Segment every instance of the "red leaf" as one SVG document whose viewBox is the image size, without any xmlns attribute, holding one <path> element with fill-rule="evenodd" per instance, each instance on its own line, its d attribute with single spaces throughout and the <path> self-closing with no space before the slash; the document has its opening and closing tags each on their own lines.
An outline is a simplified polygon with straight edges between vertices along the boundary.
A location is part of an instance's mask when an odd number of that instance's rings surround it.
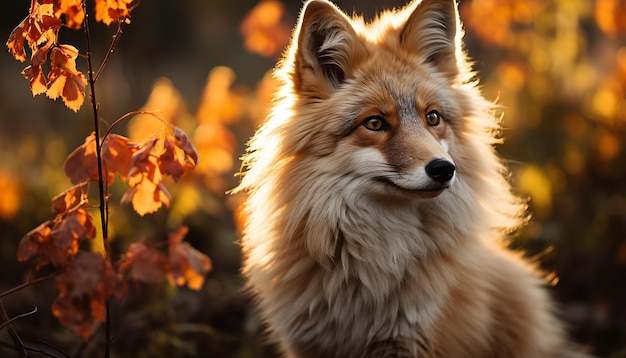
<svg viewBox="0 0 626 358">
<path fill-rule="evenodd" d="M 85 339 L 89 337 L 96 321 L 104 321 L 106 302 L 115 295 L 118 285 L 116 275 L 110 262 L 104 259 L 100 254 L 82 251 L 72 260 L 68 264 L 65 271 L 54 279 L 59 295 L 52 306 L 52 312 L 62 324 L 70 328 Z"/>
<path fill-rule="evenodd" d="M 18 261 L 23 262 L 36 258 L 38 259 L 37 264 L 37 268 L 45 265 L 50 262 L 48 257 L 41 256 L 41 246 L 50 242 L 50 234 L 53 224 L 53 220 L 48 220 L 29 232 L 21 239 L 18 247 L 17 256 Z"/>
<path fill-rule="evenodd" d="M 19 261 L 23 261 L 34 260 L 37 269 L 50 263 L 56 266 L 64 266 L 70 258 L 78 253 L 79 241 L 88 238 L 93 238 L 95 235 L 95 228 L 91 215 L 83 208 L 79 208 L 58 216 L 53 220 L 49 220 L 32 230 L 23 237 L 19 243 L 17 257 Z"/>
<path fill-rule="evenodd" d="M 157 283 L 162 281 L 166 272 L 168 271 L 169 265 L 167 259 L 158 251 L 154 247 L 146 245 L 143 241 L 132 243 L 119 265 L 120 271 L 128 273 L 131 280 L 146 283 Z"/>
<path fill-rule="evenodd" d="M 64 166 L 64 170 L 67 176 L 69 177 L 72 184 L 77 184 L 91 180 L 98 180 L 98 176 L 97 159 L 95 141 L 95 134 L 93 133 L 86 138 L 84 143 L 72 152 L 66 159 Z"/>
<path fill-rule="evenodd" d="M 174 136 L 169 135 L 164 138 L 164 151 L 159 158 L 159 167 L 163 173 L 172 176 L 177 182 L 183 173 L 195 167 L 198 160 L 198 154 L 192 143 L 184 132 L 178 128 L 174 128 Z"/>
<path fill-rule="evenodd" d="M 59 17 L 56 16 L 54 10 L 54 5 L 51 3 L 40 4 L 36 1 L 28 17 L 23 21 L 24 27 L 25 37 L 31 49 L 35 49 L 40 44 L 56 37 L 57 30 L 61 27 L 62 23 Z"/>
<path fill-rule="evenodd" d="M 183 240 L 188 231 L 187 226 L 182 226 L 176 232 L 169 234 L 169 259 L 171 271 L 168 277 L 172 283 L 178 286 L 186 285 L 191 289 L 196 290 L 200 290 L 204 282 L 205 276 L 212 268 L 212 263 L 208 256 L 197 250 Z"/>
<path fill-rule="evenodd" d="M 94 238 L 96 232 L 91 215 L 83 208 L 79 208 L 64 215 L 62 220 L 58 224 L 54 226 L 53 230 L 50 235 L 52 239 L 56 241 L 56 245 L 61 248 L 69 247 L 72 244 L 77 244 L 79 240 L 90 238 Z"/>
<path fill-rule="evenodd" d="M 126 137 L 114 134 L 109 134 L 102 144 L 102 151 L 103 169 L 106 174 L 105 179 L 110 186 L 114 181 L 116 171 L 124 179 L 128 176 L 131 166 L 131 162 L 134 158 L 135 162 L 142 161 L 133 156 L 137 150 L 141 145 L 129 141 Z M 98 176 L 97 157 L 94 132 L 86 138 L 84 143 L 70 154 L 67 158 L 64 164 L 64 171 L 74 185 L 80 183 L 91 180 L 98 181 Z"/>
<path fill-rule="evenodd" d="M 79 206 L 84 206 L 87 202 L 87 196 L 88 192 L 89 184 L 88 182 L 84 182 L 68 189 L 62 193 L 56 196 L 52 200 L 52 210 L 58 214 L 66 212 L 75 208 Z"/>
<path fill-rule="evenodd" d="M 63 266 L 71 256 L 75 255 L 78 249 L 78 244 L 74 241 L 58 235 L 53 239 L 52 234 L 59 223 L 49 220 L 34 229 L 22 238 L 18 247 L 18 261 L 24 261 L 33 260 L 36 264 L 36 270 L 50 263 L 56 266 Z"/>
</svg>

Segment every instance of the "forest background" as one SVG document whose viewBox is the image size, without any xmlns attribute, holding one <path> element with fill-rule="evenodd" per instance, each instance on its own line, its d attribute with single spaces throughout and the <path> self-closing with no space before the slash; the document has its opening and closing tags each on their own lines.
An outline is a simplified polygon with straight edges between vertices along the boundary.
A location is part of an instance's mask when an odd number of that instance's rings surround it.
<svg viewBox="0 0 626 358">
<path fill-rule="evenodd" d="M 300 9 L 301 1 L 145 0 L 135 9 L 97 85 L 101 119 L 110 123 L 133 109 L 159 111 L 159 117 L 183 129 L 193 141 L 201 158 L 197 168 L 177 183 L 166 183 L 173 197 L 171 205 L 143 218 L 115 200 L 111 202 L 111 235 L 113 249 L 122 252 L 136 239 L 162 240 L 182 223 L 188 227 L 187 241 L 212 259 L 212 269 L 200 291 L 171 287 L 166 284 L 145 286 L 113 308 L 113 354 L 120 357 L 165 356 L 259 357 L 273 355 L 254 332 L 257 322 L 249 317 L 250 301 L 241 291 L 242 279 L 238 274 L 240 255 L 237 245 L 237 199 L 223 193 L 237 184 L 236 173 L 245 142 L 265 116 L 275 84 L 269 75 L 287 41 Z M 601 356 L 626 357 L 626 45 L 626 4 L 619 0 L 460 0 L 460 13 L 466 27 L 466 47 L 479 73 L 485 96 L 503 105 L 505 143 L 498 148 L 513 171 L 512 180 L 519 194 L 531 198 L 532 222 L 511 239 L 511 247 L 522 250 L 548 273 L 550 284 L 577 341 L 590 346 Z M 17 245 L 25 234 L 51 216 L 50 199 L 71 185 L 62 170 L 65 158 L 93 129 L 87 104 L 74 115 L 61 102 L 32 96 L 21 72 L 24 66 L 5 53 L 0 62 L 0 293 L 22 284 L 33 268 L 16 260 Z M 54 283 L 50 280 L 1 298 L 7 312 L 13 317 L 38 307 L 38 311 L 12 323 L 24 342 L 65 352 L 98 357 L 97 337 L 87 342 L 60 325 L 49 309 L 56 293 Z M 0 38 L 8 39 L 13 28 L 28 14 L 28 1 L 7 1 L 0 15 Z M 136 115 L 118 131 L 136 141 L 164 127 L 151 116 Z M 402 6 L 405 1 L 342 1 L 335 1 L 343 9 L 371 19 L 380 9 Z M 116 27 L 93 26 L 94 57 L 101 62 Z M 60 31 L 62 40 L 84 50 L 82 32 Z M 9 335 L 0 330 L 0 356 L 11 352 Z M 78 69 L 86 71 L 85 62 L 78 59 Z"/>
</svg>

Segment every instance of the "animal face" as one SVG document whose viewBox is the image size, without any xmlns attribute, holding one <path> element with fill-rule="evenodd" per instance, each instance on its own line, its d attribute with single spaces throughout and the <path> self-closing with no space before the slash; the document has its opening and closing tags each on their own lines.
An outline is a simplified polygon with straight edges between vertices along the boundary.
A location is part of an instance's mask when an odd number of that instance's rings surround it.
<svg viewBox="0 0 626 358">
<path fill-rule="evenodd" d="M 289 80 L 292 81 L 298 115 L 293 120 L 290 132 L 286 134 L 285 148 L 293 149 L 300 156 L 308 155 L 322 162 L 326 172 L 339 179 L 348 177 L 360 183 L 358 188 L 367 194 L 408 197 L 435 197 L 453 185 L 458 174 L 453 154 L 457 139 L 454 133 L 463 130 L 463 108 L 456 88 L 459 71 L 457 61 L 456 9 L 453 1 L 428 4 L 421 4 L 407 17 L 401 18 L 389 12 L 372 25 L 350 19 L 327 2 L 310 2 L 301 20 L 292 53 L 293 65 Z"/>
</svg>

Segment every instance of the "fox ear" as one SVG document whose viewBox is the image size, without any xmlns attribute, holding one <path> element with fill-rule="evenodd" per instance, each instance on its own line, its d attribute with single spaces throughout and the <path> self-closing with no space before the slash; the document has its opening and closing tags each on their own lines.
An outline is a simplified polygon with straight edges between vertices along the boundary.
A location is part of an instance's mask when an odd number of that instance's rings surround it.
<svg viewBox="0 0 626 358">
<path fill-rule="evenodd" d="M 297 48 L 294 59 L 293 78 L 297 87 L 304 92 L 311 91 L 316 92 L 323 91 L 327 93 L 337 88 L 349 77 L 352 70 L 356 65 L 361 51 L 364 51 L 364 47 L 350 23 L 350 19 L 330 2 L 318 0 L 313 0 L 304 5 L 295 36 L 297 40 Z"/>
<path fill-rule="evenodd" d="M 457 64 L 457 49 L 460 50 L 461 27 L 455 0 L 424 0 L 415 6 L 400 34 L 400 42 L 404 48 L 434 65 L 443 72 L 453 76 L 457 75 L 459 71 Z"/>
</svg>

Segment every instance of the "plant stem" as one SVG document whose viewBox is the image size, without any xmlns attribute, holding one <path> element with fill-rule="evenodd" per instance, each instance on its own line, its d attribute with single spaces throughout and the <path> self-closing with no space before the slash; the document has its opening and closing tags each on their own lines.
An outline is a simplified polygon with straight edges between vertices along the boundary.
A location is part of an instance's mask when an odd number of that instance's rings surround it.
<svg viewBox="0 0 626 358">
<path fill-rule="evenodd" d="M 103 242 L 106 258 L 110 258 L 110 250 L 108 236 L 108 206 L 106 202 L 107 198 L 106 191 L 107 186 L 105 182 L 102 165 L 102 158 L 99 125 L 98 105 L 96 97 L 94 73 L 92 62 L 92 56 L 89 25 L 88 21 L 89 15 L 86 6 L 86 1 L 82 0 L 82 5 L 85 16 L 83 26 L 86 38 L 88 71 L 90 90 L 90 99 L 92 104 L 94 125 L 98 175 L 99 199 L 99 207 L 101 222 Z M 110 358 L 111 334 L 110 311 L 110 303 L 107 299 L 105 310 L 106 314 L 105 321 L 105 357 Z"/>
<path fill-rule="evenodd" d="M 124 21 L 119 20 L 121 21 L 118 21 L 118 28 L 115 35 L 113 35 L 113 39 L 104 59 L 101 64 L 94 78 L 94 81 L 97 81 L 106 63 L 107 63 L 110 56 L 114 51 L 117 43 L 122 33 L 122 28 L 124 24 Z"/>
<path fill-rule="evenodd" d="M 1 293 L 0 294 L 0 299 L 22 289 L 51 278 L 54 277 L 54 273 L 49 275 L 45 276 L 34 279 L 14 287 L 8 290 Z"/>
</svg>

